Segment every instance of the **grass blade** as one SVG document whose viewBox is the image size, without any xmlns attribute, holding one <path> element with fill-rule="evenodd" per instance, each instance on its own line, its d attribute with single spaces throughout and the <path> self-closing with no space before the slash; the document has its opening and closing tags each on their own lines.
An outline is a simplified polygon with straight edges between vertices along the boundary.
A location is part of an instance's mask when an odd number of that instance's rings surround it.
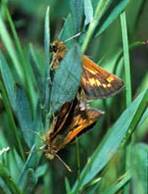
<svg viewBox="0 0 148 194">
<path fill-rule="evenodd" d="M 6 168 L 0 163 L 0 176 L 2 179 L 6 184 L 7 185 L 4 185 L 0 184 L 0 188 L 1 186 L 3 188 L 3 186 L 6 187 L 8 187 L 8 191 L 9 189 L 11 193 L 14 194 L 22 194 L 22 193 L 18 187 L 10 176 Z M 4 188 L 5 191 L 7 189 L 5 188 Z M 1 180 L 0 182 L 1 184 Z"/>
<path fill-rule="evenodd" d="M 45 18 L 44 38 L 44 42 L 45 58 L 45 73 L 44 77 L 45 81 L 44 80 L 45 86 L 44 95 L 44 100 L 43 105 L 45 109 L 45 129 L 48 129 L 49 123 L 49 119 L 47 114 L 49 110 L 49 104 L 50 88 L 50 84 L 51 80 L 49 72 L 50 72 L 50 64 L 49 66 L 50 58 L 50 52 L 49 48 L 50 44 L 50 32 L 49 21 L 50 23 L 49 17 L 50 9 L 51 8 L 47 7 Z"/>
<path fill-rule="evenodd" d="M 107 189 L 107 190 L 102 193 L 103 194 L 115 194 L 119 191 L 131 180 L 132 176 L 130 172 L 125 173 L 121 178 L 120 176 L 120 180 L 121 181 L 117 180 L 118 182 L 113 185 Z"/>
<path fill-rule="evenodd" d="M 15 50 L 14 46 L 9 34 L 3 21 L 1 15 L 0 16 L 0 36 L 8 52 L 8 53 L 10 56 L 12 60 L 17 73 L 21 79 L 22 80 L 24 80 L 24 75 L 23 77 L 22 69 L 18 60 L 16 51 Z"/>
<path fill-rule="evenodd" d="M 126 137 L 127 140 L 136 127 L 146 107 L 146 105 L 148 97 L 148 90 L 146 90 L 138 96 L 123 113 L 118 120 L 114 125 L 108 132 L 104 138 L 102 142 L 88 161 L 88 162 L 84 168 L 80 176 L 80 178 L 75 184 L 72 190 L 74 192 L 72 193 L 77 193 L 88 183 L 101 171 L 114 154 L 125 137 L 126 133 L 127 134 L 129 135 Z"/>
<path fill-rule="evenodd" d="M 140 143 L 142 144 L 137 144 L 133 146 L 132 153 L 132 157 L 131 164 L 132 162 L 131 168 L 132 166 L 133 180 L 132 178 L 133 192 L 135 194 L 144 194 L 148 193 L 148 145 L 144 144 Z M 136 149 L 136 153 L 135 151 Z"/>
<path fill-rule="evenodd" d="M 108 17 L 104 19 L 103 17 L 103 20 L 105 21 L 100 21 L 101 24 L 99 25 L 99 29 L 96 34 L 95 36 L 97 37 L 98 36 L 106 30 L 107 28 L 119 15 L 126 7 L 129 1 L 130 0 L 123 0 L 119 1 L 119 3 L 112 9 L 111 13 L 106 16 Z"/>
<path fill-rule="evenodd" d="M 85 0 L 84 3 L 84 9 L 85 19 L 85 23 L 84 21 L 85 26 L 89 24 L 89 22 L 90 24 L 93 19 L 93 9 L 91 0 Z"/>
<path fill-rule="evenodd" d="M 127 30 L 126 17 L 126 13 L 124 13 L 126 12 L 122 13 L 120 17 L 121 23 L 122 36 L 123 48 L 124 62 L 125 74 L 125 78 L 126 94 L 126 106 L 127 106 L 131 103 L 132 99 L 131 86 L 131 73 L 130 68 L 129 53 L 128 38 Z"/>
</svg>

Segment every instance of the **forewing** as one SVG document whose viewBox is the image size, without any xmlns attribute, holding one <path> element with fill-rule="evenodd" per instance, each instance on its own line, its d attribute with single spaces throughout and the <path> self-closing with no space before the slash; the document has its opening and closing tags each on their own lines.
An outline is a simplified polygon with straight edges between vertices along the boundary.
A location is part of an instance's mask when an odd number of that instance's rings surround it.
<svg viewBox="0 0 148 194">
<path fill-rule="evenodd" d="M 70 142 L 85 131 L 86 131 L 86 129 L 92 126 L 103 113 L 104 112 L 95 109 L 89 108 L 82 110 L 81 111 L 80 104 L 78 103 L 74 111 L 72 120 L 71 120 L 70 124 L 67 128 L 67 134 L 65 136 L 63 144 L 64 145 Z"/>
<path fill-rule="evenodd" d="M 124 84 L 122 80 L 116 76 L 108 72 L 96 64 L 86 56 L 84 55 L 82 59 L 83 67 L 83 72 L 81 80 L 81 87 L 85 94 L 87 99 L 106 98 L 114 95 L 120 91 L 123 88 Z"/>
<path fill-rule="evenodd" d="M 73 103 L 74 102 L 68 102 L 64 104 L 61 108 L 58 114 L 53 121 L 52 125 L 54 125 L 52 131 L 51 135 L 50 133 L 50 137 L 51 139 L 55 138 L 55 137 L 60 131 L 63 127 L 66 121 L 66 119 L 67 119 L 72 107 Z"/>
</svg>

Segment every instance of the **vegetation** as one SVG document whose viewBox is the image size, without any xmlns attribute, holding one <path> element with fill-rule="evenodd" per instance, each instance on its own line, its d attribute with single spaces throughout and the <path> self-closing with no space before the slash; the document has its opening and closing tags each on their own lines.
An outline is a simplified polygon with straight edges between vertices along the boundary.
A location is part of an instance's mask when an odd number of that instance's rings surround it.
<svg viewBox="0 0 148 194">
<path fill-rule="evenodd" d="M 148 81 L 147 68 L 147 36 L 148 32 L 147 25 L 148 13 L 147 15 L 148 2 L 144 0 L 139 1 L 129 0 L 83 0 L 57 1 L 45 0 L 39 1 L 27 0 L 23 1 L 15 0 L 11 1 L 1 0 L 0 3 L 0 194 L 29 194 L 34 193 L 38 194 L 43 193 L 47 194 L 58 193 L 76 194 L 81 193 L 98 194 L 96 193 L 107 194 L 123 193 L 126 194 L 146 194 L 148 186 L 147 177 L 148 168 L 147 161 L 148 150 L 147 139 L 148 112 L 147 109 L 148 94 L 147 85 Z M 54 114 L 53 110 L 57 111 L 63 103 L 74 98 L 77 92 L 79 86 L 70 74 L 71 69 L 79 80 L 81 69 L 73 65 L 74 58 L 77 65 L 80 61 L 80 56 L 84 53 L 86 54 L 108 71 L 116 74 L 124 80 L 125 87 L 121 93 L 113 97 L 103 100 L 94 100 L 90 102 L 91 106 L 105 111 L 105 114 L 98 120 L 93 129 L 79 137 L 72 143 L 65 147 L 59 154 L 63 161 L 71 167 L 73 173 L 69 173 L 58 159 L 47 160 L 41 148 L 44 144 L 43 138 L 50 125 L 50 118 Z M 55 39 L 65 40 L 80 32 L 80 36 L 74 38 L 66 43 L 71 53 L 67 55 L 66 62 L 62 64 L 64 68 L 59 68 L 55 82 L 51 83 L 50 70 L 51 53 L 49 51 L 50 43 Z M 63 90 L 57 87 L 60 85 Z"/>
</svg>

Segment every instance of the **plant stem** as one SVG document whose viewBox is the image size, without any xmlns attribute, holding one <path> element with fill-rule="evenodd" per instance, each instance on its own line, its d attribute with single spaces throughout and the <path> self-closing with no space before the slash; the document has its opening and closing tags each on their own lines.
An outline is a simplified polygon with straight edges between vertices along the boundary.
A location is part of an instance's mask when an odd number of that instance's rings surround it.
<svg viewBox="0 0 148 194">
<path fill-rule="evenodd" d="M 129 54 L 128 37 L 127 28 L 126 17 L 126 13 L 124 12 L 120 15 L 121 27 L 122 34 L 123 48 L 124 63 L 125 73 L 125 78 L 126 94 L 126 106 L 127 108 L 129 104 L 130 104 L 132 100 L 131 83 L 131 76 L 130 65 Z"/>
<path fill-rule="evenodd" d="M 126 107 L 128 107 L 132 100 L 131 85 L 131 76 L 130 65 L 129 54 L 128 37 L 127 27 L 126 18 L 126 13 L 124 12 L 120 15 L 121 29 L 122 34 L 123 50 L 123 59 L 124 63 L 125 77 L 126 95 Z M 131 157 L 131 152 L 133 140 L 132 138 L 128 145 L 127 146 L 125 152 L 125 169 L 127 172 L 130 167 Z M 124 189 L 124 194 L 128 194 L 129 192 L 129 183 Z"/>
<path fill-rule="evenodd" d="M 82 53 L 84 53 L 85 52 L 90 41 L 93 35 L 96 28 L 99 23 L 99 21 L 103 14 L 105 10 L 108 6 L 110 2 L 110 0 L 105 0 L 107 1 L 101 0 L 100 0 L 97 5 L 94 16 L 93 20 L 89 25 L 88 30 L 86 34 L 86 36 L 81 49 Z"/>
<path fill-rule="evenodd" d="M 23 158 L 24 161 L 25 158 L 24 151 L 19 137 L 16 125 L 15 124 L 14 118 L 10 107 L 9 100 L 7 99 L 7 95 L 3 85 L 1 81 L 0 82 L 0 89 L 2 94 L 4 105 L 6 109 L 6 111 L 8 115 L 9 120 L 12 127 L 12 132 L 9 134 L 12 135 L 11 133 L 15 133 L 13 135 L 15 136 L 16 140 L 16 142 L 14 139 L 14 144 L 16 147 L 17 148 L 18 146 L 18 149 L 22 158 Z"/>
</svg>

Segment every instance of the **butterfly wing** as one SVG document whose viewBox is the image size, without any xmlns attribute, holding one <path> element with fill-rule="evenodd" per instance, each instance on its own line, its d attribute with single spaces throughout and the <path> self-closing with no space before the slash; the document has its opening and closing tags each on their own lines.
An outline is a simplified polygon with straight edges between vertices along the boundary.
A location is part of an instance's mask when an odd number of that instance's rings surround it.
<svg viewBox="0 0 148 194">
<path fill-rule="evenodd" d="M 53 130 L 52 128 L 52 134 L 51 132 L 50 136 L 51 141 L 60 131 L 63 127 L 64 123 L 65 125 L 66 120 L 68 117 L 70 112 L 73 105 L 73 102 L 66 102 L 61 108 L 59 113 L 58 114 L 55 118 L 54 120 L 53 118 L 52 126 Z M 49 130 L 50 132 L 50 129 Z"/>
<path fill-rule="evenodd" d="M 68 102 L 64 104 L 63 105 L 60 110 L 57 114 L 53 119 L 51 126 L 45 135 L 44 139 L 45 147 L 44 145 L 44 150 L 45 156 L 49 159 L 53 159 L 55 155 L 61 148 L 61 147 L 63 140 L 63 127 L 68 117 L 70 112 L 73 105 L 73 102 Z"/>
<path fill-rule="evenodd" d="M 71 110 L 68 114 L 68 115 L 64 121 L 65 122 L 59 122 L 63 124 L 61 125 L 60 123 L 60 130 L 56 128 L 59 125 L 55 125 L 55 130 L 54 128 L 53 134 L 47 135 L 46 144 L 48 148 L 49 149 L 45 150 L 46 154 L 46 156 L 52 156 L 60 150 L 65 147 L 65 145 L 69 143 L 73 140 L 78 136 L 84 132 L 89 128 L 87 127 L 91 127 L 103 113 L 103 112 L 98 110 L 87 107 L 83 108 L 79 101 L 78 101 L 75 99 L 72 104 L 72 106 Z M 59 118 L 61 113 L 61 111 L 59 114 Z M 47 141 L 47 139 L 48 139 L 50 140 Z M 61 120 L 57 121 L 58 122 Z"/>
<path fill-rule="evenodd" d="M 81 109 L 81 107 L 80 102 L 78 102 L 73 113 L 73 116 L 71 121 L 67 128 L 66 134 L 63 142 L 63 146 L 64 146 L 73 140 L 78 136 L 84 132 L 96 122 L 99 117 L 103 114 L 104 114 L 103 112 L 89 107 L 84 108 L 86 109 Z"/>
<path fill-rule="evenodd" d="M 114 95 L 119 92 L 120 92 L 124 85 L 123 81 L 121 79 L 114 75 L 108 72 L 99 66 L 98 66 L 91 60 L 86 56 L 84 55 L 82 59 L 83 67 L 83 74 L 81 80 L 81 87 L 85 94 L 87 99 L 106 98 Z"/>
</svg>

